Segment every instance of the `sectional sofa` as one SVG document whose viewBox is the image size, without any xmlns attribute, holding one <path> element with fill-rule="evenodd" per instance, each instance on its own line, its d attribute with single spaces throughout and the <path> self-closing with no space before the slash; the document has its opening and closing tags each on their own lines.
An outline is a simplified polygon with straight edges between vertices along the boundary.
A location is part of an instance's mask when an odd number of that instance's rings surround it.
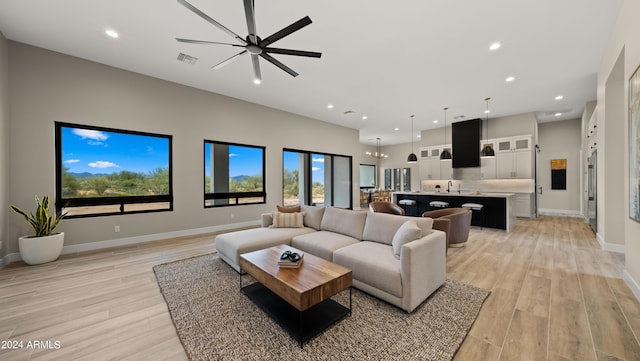
<svg viewBox="0 0 640 361">
<path fill-rule="evenodd" d="M 343 209 L 331 207 L 325 208 L 302 206 L 299 213 L 270 213 L 262 215 L 262 227 L 217 235 L 215 242 L 219 257 L 239 272 L 239 255 L 245 253 L 282 244 L 286 244 L 351 269 L 353 273 L 353 286 L 359 289 L 405 310 L 410 313 L 446 281 L 446 237 L 444 232 L 432 229 L 433 222 L 432 218 L 421 218 Z"/>
</svg>

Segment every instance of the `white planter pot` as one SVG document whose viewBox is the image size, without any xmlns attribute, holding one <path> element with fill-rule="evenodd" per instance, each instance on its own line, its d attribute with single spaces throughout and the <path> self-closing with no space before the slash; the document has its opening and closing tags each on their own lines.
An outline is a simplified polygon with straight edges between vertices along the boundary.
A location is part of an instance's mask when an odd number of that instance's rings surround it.
<svg viewBox="0 0 640 361">
<path fill-rule="evenodd" d="M 53 234 L 43 237 L 27 236 L 19 237 L 19 248 L 21 257 L 24 262 L 30 265 L 35 265 L 55 261 L 60 255 L 62 251 L 64 243 L 64 232 Z"/>
</svg>

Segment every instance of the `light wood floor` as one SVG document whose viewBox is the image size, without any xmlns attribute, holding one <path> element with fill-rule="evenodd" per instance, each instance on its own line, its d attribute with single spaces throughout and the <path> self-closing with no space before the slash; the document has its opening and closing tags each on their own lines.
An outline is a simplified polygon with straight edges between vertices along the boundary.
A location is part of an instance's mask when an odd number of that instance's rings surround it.
<svg viewBox="0 0 640 361">
<path fill-rule="evenodd" d="M 448 277 L 491 290 L 490 295 L 470 333 L 456 356 L 456 360 L 640 360 L 640 346 L 636 335 L 640 335 L 640 304 L 621 279 L 624 260 L 622 255 L 601 251 L 592 233 L 583 221 L 571 218 L 543 217 L 536 220 L 519 220 L 514 232 L 473 229 L 466 248 L 448 250 Z M 23 341 L 22 350 L 0 350 L 0 360 L 186 360 L 151 268 L 157 264 L 214 252 L 214 235 L 169 240 L 96 252 L 65 256 L 50 265 L 31 266 L 15 263 L 0 271 L 0 340 Z M 27 342 L 49 341 L 52 348 L 58 340 L 60 349 L 27 348 Z"/>
</svg>

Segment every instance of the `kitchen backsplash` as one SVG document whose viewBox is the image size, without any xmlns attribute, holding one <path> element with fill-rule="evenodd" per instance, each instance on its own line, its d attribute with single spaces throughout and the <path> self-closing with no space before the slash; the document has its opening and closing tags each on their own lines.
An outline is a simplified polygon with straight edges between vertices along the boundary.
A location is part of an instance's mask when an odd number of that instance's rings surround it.
<svg viewBox="0 0 640 361">
<path fill-rule="evenodd" d="M 506 193 L 534 193 L 534 179 L 489 179 L 487 180 L 451 180 L 453 186 L 450 188 L 455 191 L 459 190 L 467 192 L 472 191 Z M 422 187 L 422 191 L 434 191 L 437 185 L 441 186 L 441 190 L 446 190 L 447 186 L 449 180 L 423 180 L 421 183 Z"/>
</svg>

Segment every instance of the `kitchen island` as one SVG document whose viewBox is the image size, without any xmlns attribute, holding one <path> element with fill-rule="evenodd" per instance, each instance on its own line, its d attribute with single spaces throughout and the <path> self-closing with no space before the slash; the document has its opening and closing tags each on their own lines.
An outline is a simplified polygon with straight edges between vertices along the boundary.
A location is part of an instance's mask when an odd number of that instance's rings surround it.
<svg viewBox="0 0 640 361">
<path fill-rule="evenodd" d="M 421 216 L 423 212 L 435 209 L 440 209 L 429 206 L 429 203 L 433 201 L 441 201 L 448 202 L 450 207 L 460 207 L 465 203 L 478 203 L 484 205 L 484 227 L 502 229 L 508 231 L 512 230 L 516 222 L 516 218 L 513 208 L 513 201 L 514 193 L 498 193 L 444 191 L 440 192 L 396 192 L 392 193 L 392 201 L 397 204 L 400 200 L 407 199 L 416 201 L 415 205 L 404 206 L 406 214 L 412 216 Z M 483 216 L 478 212 L 474 211 L 471 225 L 478 226 L 482 225 Z"/>
</svg>

